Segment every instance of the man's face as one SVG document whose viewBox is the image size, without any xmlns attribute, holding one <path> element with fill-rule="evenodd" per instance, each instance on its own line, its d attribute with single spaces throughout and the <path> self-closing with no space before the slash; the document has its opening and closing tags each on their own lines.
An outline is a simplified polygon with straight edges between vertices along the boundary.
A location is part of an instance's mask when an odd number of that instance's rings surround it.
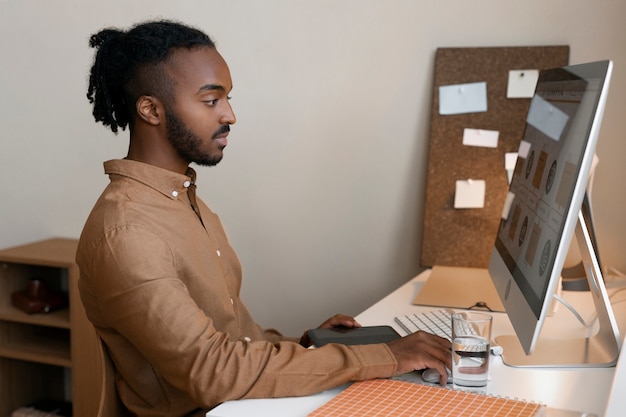
<svg viewBox="0 0 626 417">
<path fill-rule="evenodd" d="M 166 126 L 168 139 L 178 154 L 188 162 L 194 162 L 200 165 L 211 166 L 216 164 L 223 158 L 223 150 L 226 146 L 229 126 L 237 121 L 228 100 L 228 95 L 232 88 L 232 83 L 228 67 L 215 48 L 204 47 L 191 50 L 182 49 L 175 51 L 166 69 L 173 82 L 172 103 L 165 105 L 166 117 Z"/>
</svg>

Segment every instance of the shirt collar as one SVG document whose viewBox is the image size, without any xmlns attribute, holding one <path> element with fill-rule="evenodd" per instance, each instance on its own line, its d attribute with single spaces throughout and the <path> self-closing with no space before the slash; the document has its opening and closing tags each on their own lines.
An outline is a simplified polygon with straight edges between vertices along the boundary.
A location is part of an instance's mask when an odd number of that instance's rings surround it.
<svg viewBox="0 0 626 417">
<path fill-rule="evenodd" d="M 177 199 L 181 193 L 186 193 L 188 188 L 191 184 L 195 184 L 196 178 L 196 173 L 193 168 L 188 167 L 185 175 L 181 174 L 141 162 L 125 159 L 109 160 L 104 163 L 105 173 L 111 176 L 117 175 L 133 179 L 146 185 L 160 192 L 171 199 Z"/>
</svg>

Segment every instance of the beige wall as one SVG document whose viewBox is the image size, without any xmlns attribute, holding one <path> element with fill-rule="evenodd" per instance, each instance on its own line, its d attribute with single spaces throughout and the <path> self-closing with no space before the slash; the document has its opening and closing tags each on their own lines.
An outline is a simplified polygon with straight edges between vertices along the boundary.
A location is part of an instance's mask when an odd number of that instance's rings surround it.
<svg viewBox="0 0 626 417">
<path fill-rule="evenodd" d="M 624 204 L 626 105 L 626 25 L 626 2 L 621 0 L 435 1 L 366 0 L 158 1 L 0 0 L 0 248 L 51 236 L 78 237 L 85 217 L 107 181 L 102 171 L 101 161 L 126 155 L 127 133 L 116 136 L 93 122 L 85 95 L 87 71 L 93 55 L 87 44 L 89 35 L 105 26 L 124 26 L 151 17 L 175 18 L 199 26 L 213 36 L 230 65 L 235 87 L 232 103 L 238 117 L 224 161 L 216 168 L 200 169 L 200 194 L 221 216 L 244 266 L 244 297 L 260 322 L 294 334 L 338 311 L 355 314 L 420 271 L 421 224 L 434 52 L 437 47 L 571 45 L 571 63 L 611 58 L 616 64 L 598 151 L 600 161 L 593 195 L 604 264 L 626 271 Z"/>
</svg>

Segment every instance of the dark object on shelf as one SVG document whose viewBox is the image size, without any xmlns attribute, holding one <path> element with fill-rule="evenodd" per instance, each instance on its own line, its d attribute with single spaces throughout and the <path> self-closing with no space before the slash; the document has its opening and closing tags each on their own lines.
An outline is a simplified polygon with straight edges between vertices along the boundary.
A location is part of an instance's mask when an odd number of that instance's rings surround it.
<svg viewBox="0 0 626 417">
<path fill-rule="evenodd" d="M 48 313 L 54 310 L 67 306 L 67 300 L 65 296 L 59 293 L 50 292 L 47 287 L 44 281 L 37 279 L 31 279 L 26 290 L 19 291 L 12 294 L 12 305 L 28 314 L 43 313 Z"/>
<path fill-rule="evenodd" d="M 11 417 L 29 417 L 33 416 L 40 417 L 72 417 L 72 404 L 68 402 L 51 400 L 47 400 L 43 400 L 37 401 L 26 407 L 22 407 L 16 410 L 12 413 Z"/>
</svg>

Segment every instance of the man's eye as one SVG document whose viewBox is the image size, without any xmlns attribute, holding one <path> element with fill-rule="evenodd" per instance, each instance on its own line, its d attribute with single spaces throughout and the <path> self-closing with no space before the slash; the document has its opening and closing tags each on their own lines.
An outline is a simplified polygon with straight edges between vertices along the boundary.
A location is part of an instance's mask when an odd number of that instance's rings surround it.
<svg viewBox="0 0 626 417">
<path fill-rule="evenodd" d="M 219 100 L 215 99 L 211 99 L 213 100 L 204 100 L 204 103 L 210 106 L 214 106 L 217 102 Z"/>
</svg>

